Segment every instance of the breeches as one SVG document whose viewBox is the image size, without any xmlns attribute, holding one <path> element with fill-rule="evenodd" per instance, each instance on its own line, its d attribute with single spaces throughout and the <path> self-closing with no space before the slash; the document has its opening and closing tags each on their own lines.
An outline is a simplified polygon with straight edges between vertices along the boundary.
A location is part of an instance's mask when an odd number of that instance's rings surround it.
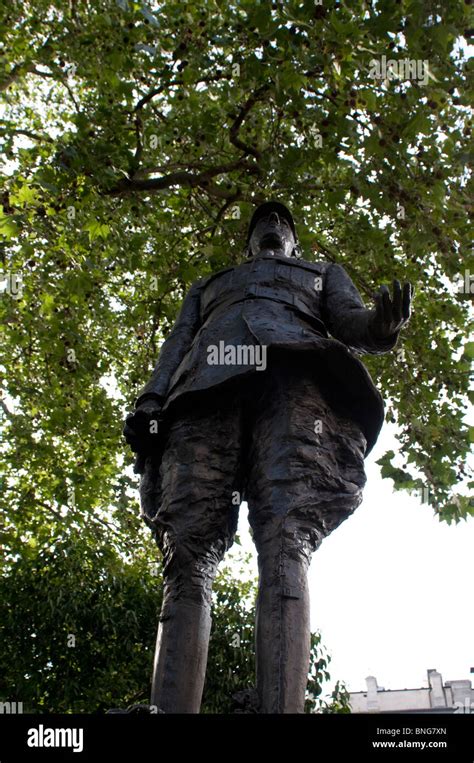
<svg viewBox="0 0 474 763">
<path fill-rule="evenodd" d="M 360 505 L 365 482 L 364 459 L 366 440 L 359 426 L 329 406 L 323 393 L 324 383 L 305 358 L 290 354 L 280 354 L 269 358 L 268 368 L 208 391 L 190 396 L 176 407 L 168 425 L 166 444 L 160 460 L 148 456 L 140 484 L 140 495 L 143 515 L 154 531 L 163 556 L 165 591 L 162 616 L 172 601 L 182 600 L 210 607 L 212 582 L 218 565 L 235 537 L 240 501 L 246 499 L 249 509 L 249 520 L 258 554 L 261 585 L 278 586 L 282 596 L 298 597 L 311 556 L 325 537 Z"/>
</svg>

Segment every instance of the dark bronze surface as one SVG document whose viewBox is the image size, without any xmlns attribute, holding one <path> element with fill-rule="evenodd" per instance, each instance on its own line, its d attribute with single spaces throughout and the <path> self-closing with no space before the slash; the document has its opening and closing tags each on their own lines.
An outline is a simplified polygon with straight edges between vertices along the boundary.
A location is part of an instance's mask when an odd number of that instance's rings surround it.
<svg viewBox="0 0 474 763">
<path fill-rule="evenodd" d="M 256 210 L 248 230 L 248 261 L 195 282 L 189 290 L 174 328 L 162 346 L 156 368 L 138 398 L 135 413 L 127 417 L 124 434 L 137 455 L 136 470 L 141 474 L 140 493 L 143 518 L 153 531 L 164 558 L 164 597 L 158 632 L 151 703 L 166 713 L 199 713 L 204 682 L 211 621 L 211 588 L 218 566 L 234 539 L 240 501 L 246 500 L 258 557 L 259 589 L 256 613 L 256 660 L 257 688 L 253 705 L 262 713 L 303 713 L 310 649 L 309 594 L 306 574 L 312 555 L 324 538 L 359 506 L 365 481 L 364 458 L 376 442 L 384 417 L 383 399 L 356 353 L 382 354 L 393 348 L 410 313 L 411 286 L 394 281 L 393 300 L 385 286 L 375 295 L 376 309 L 367 310 L 354 284 L 340 265 L 325 262 L 311 263 L 293 256 L 297 242 L 293 219 L 285 206 L 266 204 Z"/>
</svg>

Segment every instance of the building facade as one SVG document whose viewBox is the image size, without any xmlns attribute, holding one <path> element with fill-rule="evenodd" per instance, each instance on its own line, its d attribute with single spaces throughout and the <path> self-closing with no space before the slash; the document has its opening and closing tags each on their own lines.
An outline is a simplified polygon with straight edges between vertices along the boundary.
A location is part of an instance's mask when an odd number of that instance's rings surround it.
<svg viewBox="0 0 474 763">
<path fill-rule="evenodd" d="M 437 713 L 443 714 L 462 713 L 469 713 L 474 715 L 474 691 L 470 680 L 457 680 L 444 682 L 441 675 L 436 669 L 427 670 L 428 686 L 419 688 L 394 690 L 386 690 L 378 685 L 375 676 L 366 677 L 367 690 L 363 692 L 350 692 L 350 705 L 353 713 Z"/>
</svg>

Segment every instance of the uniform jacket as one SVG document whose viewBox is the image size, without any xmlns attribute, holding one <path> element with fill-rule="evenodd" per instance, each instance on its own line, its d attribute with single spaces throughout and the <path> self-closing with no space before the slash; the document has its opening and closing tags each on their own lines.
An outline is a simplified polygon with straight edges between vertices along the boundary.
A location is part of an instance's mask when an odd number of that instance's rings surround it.
<svg viewBox="0 0 474 763">
<path fill-rule="evenodd" d="M 298 258 L 268 255 L 260 255 L 237 266 L 227 268 L 195 282 L 186 296 L 176 323 L 161 348 L 158 362 L 149 381 L 139 395 L 137 404 L 150 397 L 160 397 L 165 412 L 180 396 L 219 385 L 240 374 L 259 373 L 255 365 L 212 365 L 208 362 L 209 348 L 223 341 L 226 346 L 252 344 L 307 353 L 309 361 L 317 365 L 327 379 L 333 405 L 358 422 L 367 440 L 366 456 L 376 441 L 384 420 L 384 403 L 364 364 L 355 355 L 365 353 L 380 354 L 392 349 L 396 344 L 398 333 L 385 342 L 376 341 L 370 332 L 368 320 L 371 313 L 365 307 L 358 291 L 342 266 L 327 262 L 310 263 Z"/>
</svg>

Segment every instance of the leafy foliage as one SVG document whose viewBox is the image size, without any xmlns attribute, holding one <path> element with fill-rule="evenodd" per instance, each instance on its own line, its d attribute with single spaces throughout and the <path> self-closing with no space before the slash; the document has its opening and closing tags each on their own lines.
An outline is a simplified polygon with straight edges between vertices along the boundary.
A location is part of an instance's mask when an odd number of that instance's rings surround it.
<svg viewBox="0 0 474 763">
<path fill-rule="evenodd" d="M 150 561 L 153 557 L 148 548 L 126 563 L 104 540 L 93 549 L 78 533 L 45 551 L 30 548 L 0 580 L 0 613 L 2 649 L 0 653 L 0 701 L 22 702 L 26 712 L 104 712 L 110 708 L 148 702 L 156 630 L 162 595 L 161 566 Z M 255 597 L 255 583 L 248 579 L 247 560 L 243 559 L 238 579 L 230 568 L 222 568 L 214 586 L 213 621 L 202 713 L 232 713 L 236 704 L 232 698 L 235 692 L 255 685 L 253 602 Z M 321 693 L 321 684 L 330 677 L 326 669 L 328 661 L 320 644 L 320 635 L 313 634 L 307 712 L 346 712 L 347 695 L 337 687 L 331 704 L 315 698 Z"/>
<path fill-rule="evenodd" d="M 367 361 L 390 403 L 388 418 L 401 425 L 401 470 L 386 455 L 383 472 L 401 487 L 414 483 L 406 465 L 413 466 L 444 520 L 460 519 L 473 511 L 464 495 L 453 500 L 452 488 L 466 476 L 467 427 L 463 424 L 470 357 L 465 342 L 468 303 L 452 292 L 468 249 L 466 141 L 471 131 L 464 85 L 468 66 L 462 59 L 460 41 L 468 22 L 468 5 L 460 0 L 448 3 L 414 0 L 344 3 L 287 2 L 166 2 L 150 6 L 126 0 L 70 3 L 41 0 L 30 7 L 14 0 L 2 9 L 5 106 L 0 128 L 5 167 L 0 225 L 5 272 L 22 276 L 22 297 L 3 296 L 5 392 L 15 403 L 5 423 L 8 510 L 15 513 L 16 538 L 45 536 L 49 510 L 64 504 L 68 480 L 76 490 L 74 520 L 112 504 L 121 532 L 136 532 L 125 492 L 131 481 L 122 474 L 121 420 L 156 360 L 159 343 L 174 321 L 184 291 L 195 278 L 240 261 L 247 219 L 255 202 L 274 196 L 285 199 L 295 212 L 305 258 L 341 261 L 367 298 L 378 284 L 397 276 L 416 284 L 415 312 L 403 341 L 404 359 L 395 354 Z M 374 79 L 371 62 L 383 57 L 427 62 L 427 84 L 412 78 Z"/>
<path fill-rule="evenodd" d="M 14 564 L 9 575 L 0 578 L 2 635 L 0 696 L 6 701 L 22 701 L 26 712 L 103 712 L 114 706 L 126 706 L 146 698 L 146 683 L 151 673 L 156 626 L 161 602 L 161 583 L 145 556 L 136 554 L 132 564 L 126 564 L 105 542 L 92 548 L 78 534 L 56 545 L 54 550 L 39 552 L 35 549 Z"/>
</svg>

